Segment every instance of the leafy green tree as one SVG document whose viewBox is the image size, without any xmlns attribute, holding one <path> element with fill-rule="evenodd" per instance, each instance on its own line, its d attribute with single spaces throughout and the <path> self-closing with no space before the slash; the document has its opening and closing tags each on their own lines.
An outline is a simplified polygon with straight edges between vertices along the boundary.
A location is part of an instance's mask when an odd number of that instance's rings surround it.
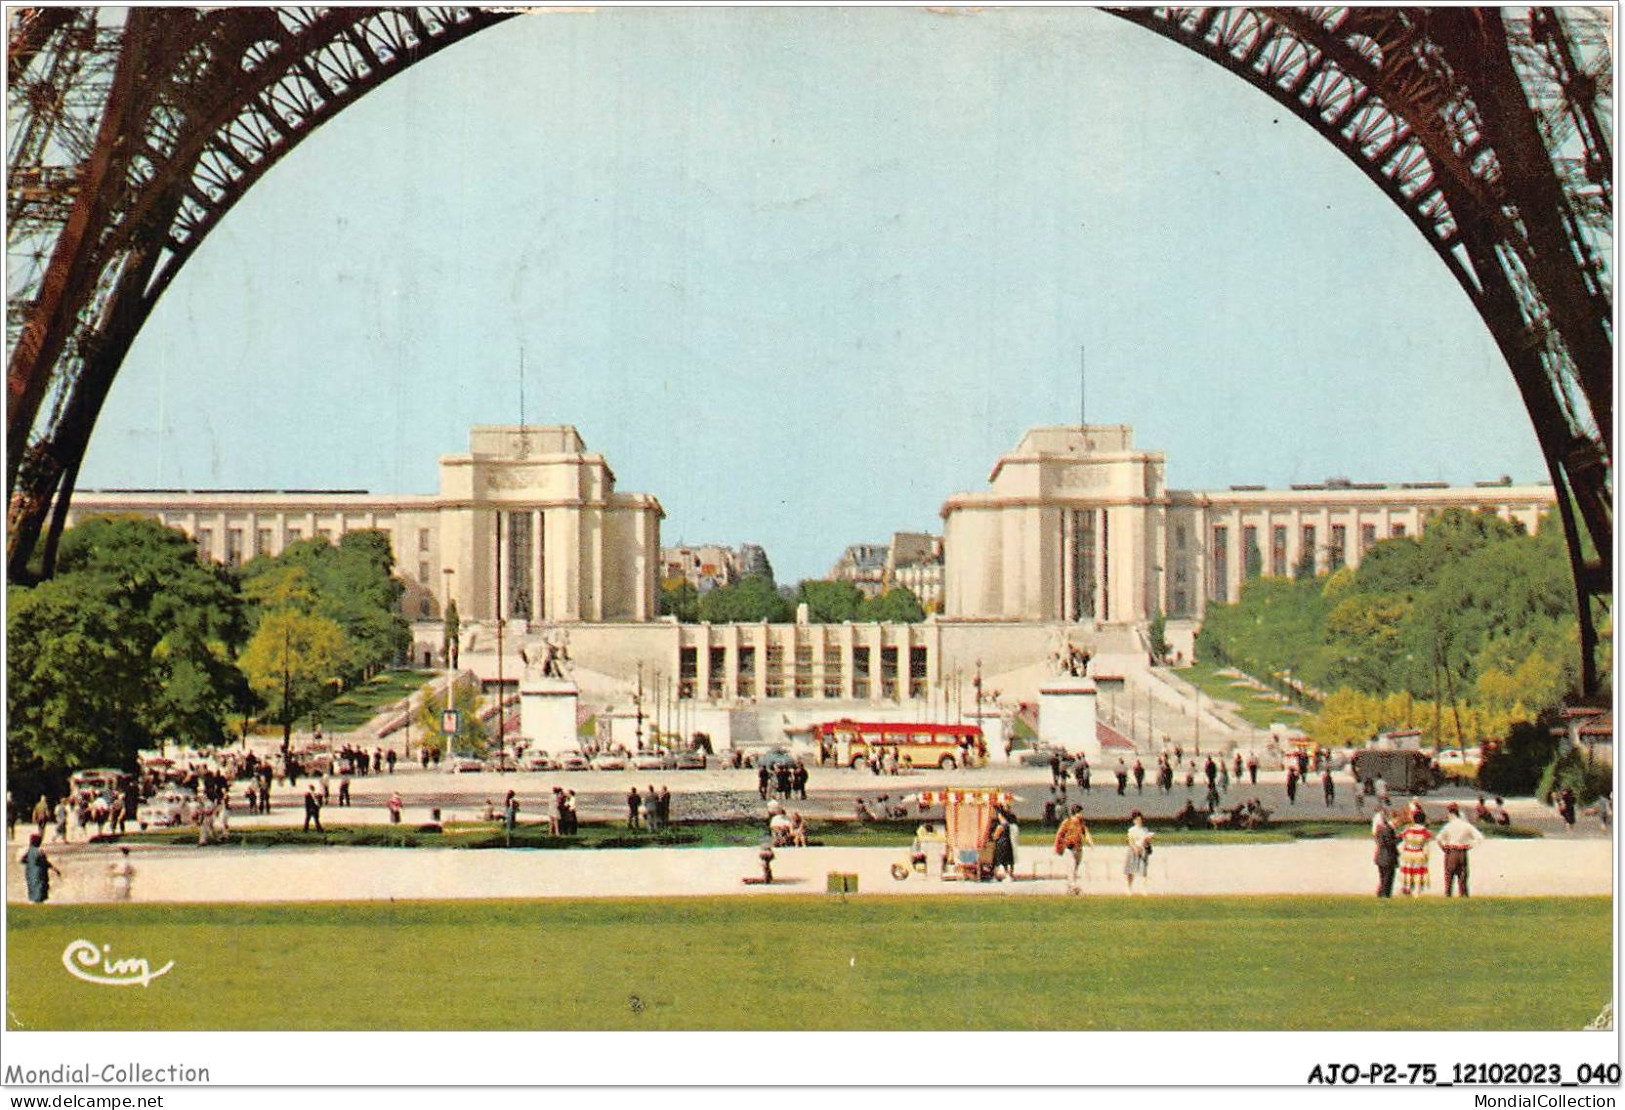
<svg viewBox="0 0 1625 1110">
<path fill-rule="evenodd" d="M 748 576 L 736 583 L 714 589 L 700 596 L 698 616 L 701 621 L 713 623 L 727 623 L 764 621 L 779 623 L 791 620 L 795 611 L 791 602 L 778 594 L 771 581 L 761 576 Z"/>
<path fill-rule="evenodd" d="M 289 605 L 308 615 L 320 615 L 337 623 L 344 632 L 345 640 L 339 674 L 347 683 L 363 681 L 381 668 L 404 659 L 411 646 L 410 626 L 398 608 L 405 584 L 393 577 L 393 558 L 387 537 L 375 529 L 345 533 L 337 547 L 320 537 L 294 542 L 276 557 L 255 559 L 243 568 L 243 590 L 256 614 Z"/>
<path fill-rule="evenodd" d="M 455 599 L 450 599 L 446 607 L 443 625 L 443 656 L 454 670 L 458 665 L 460 650 L 460 617 Z"/>
<path fill-rule="evenodd" d="M 917 596 L 910 590 L 904 587 L 898 587 L 887 591 L 879 597 L 865 600 L 859 608 L 856 619 L 867 622 L 888 623 L 917 623 L 925 620 L 925 612 Z"/>
<path fill-rule="evenodd" d="M 1255 537 L 1246 543 L 1244 554 L 1244 576 L 1248 581 L 1262 576 L 1264 564 L 1262 551 Z"/>
<path fill-rule="evenodd" d="M 808 605 L 809 619 L 812 623 L 839 623 L 860 619 L 859 612 L 866 600 L 861 590 L 853 582 L 806 579 L 798 585 L 795 596 L 795 603 Z"/>
<path fill-rule="evenodd" d="M 681 623 L 694 623 L 698 618 L 700 595 L 694 586 L 684 577 L 678 576 L 663 582 L 659 602 L 659 614 L 676 616 Z"/>
<path fill-rule="evenodd" d="M 443 757 L 457 751 L 482 756 L 488 753 L 490 746 L 490 730 L 479 718 L 479 691 L 472 682 L 457 682 L 454 688 L 452 704 L 459 714 L 458 730 L 452 739 L 451 752 L 448 752 L 442 727 L 442 715 L 446 702 L 444 694 L 427 690 L 415 718 L 418 732 L 425 737 L 424 744 L 431 751 L 439 751 Z"/>
<path fill-rule="evenodd" d="M 111 517 L 86 520 L 64 534 L 56 577 L 33 587 L 8 589 L 8 768 L 15 795 L 59 790 L 70 771 L 91 766 L 116 766 L 133 770 L 136 750 L 169 739 L 212 744 L 226 739 L 230 715 L 246 694 L 232 658 L 246 631 L 232 582 L 219 567 L 199 562 L 194 544 L 182 533 L 146 518 Z"/>
<path fill-rule="evenodd" d="M 1167 627 L 1166 617 L 1163 611 L 1159 608 L 1150 622 L 1148 636 L 1150 652 L 1156 662 L 1160 664 L 1167 658 L 1170 648 L 1166 635 Z"/>
<path fill-rule="evenodd" d="M 289 748 L 293 720 L 330 700 L 336 694 L 347 655 L 344 630 L 329 617 L 305 613 L 291 606 L 264 613 L 239 662 L 253 691 L 266 703 L 270 716 L 283 724 L 283 749 Z"/>
</svg>

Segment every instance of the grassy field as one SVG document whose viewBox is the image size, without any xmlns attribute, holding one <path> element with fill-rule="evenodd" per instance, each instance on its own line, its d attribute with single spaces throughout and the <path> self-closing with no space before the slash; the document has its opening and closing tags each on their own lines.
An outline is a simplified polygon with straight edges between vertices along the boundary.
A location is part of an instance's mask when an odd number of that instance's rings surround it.
<svg viewBox="0 0 1625 1110">
<path fill-rule="evenodd" d="M 1216 700 L 1234 703 L 1238 714 L 1251 725 L 1266 730 L 1274 723 L 1297 725 L 1304 713 L 1297 707 L 1278 700 L 1273 692 L 1255 689 L 1233 675 L 1219 672 L 1226 669 L 1209 662 L 1198 661 L 1176 672 L 1178 676 L 1201 689 L 1204 694 Z"/>
<path fill-rule="evenodd" d="M 115 905 L 11 906 L 7 1024 L 13 1029 L 701 1029 L 1264 1029 L 1578 1029 L 1595 1017 L 1610 996 L 1611 908 L 1608 898 L 1401 901 L 1321 897 L 1146 898 L 807 897 L 228 906 Z M 112 958 L 140 956 L 175 969 L 146 988 L 107 989 L 71 978 L 62 965 L 63 950 L 79 937 L 110 946 Z"/>
</svg>

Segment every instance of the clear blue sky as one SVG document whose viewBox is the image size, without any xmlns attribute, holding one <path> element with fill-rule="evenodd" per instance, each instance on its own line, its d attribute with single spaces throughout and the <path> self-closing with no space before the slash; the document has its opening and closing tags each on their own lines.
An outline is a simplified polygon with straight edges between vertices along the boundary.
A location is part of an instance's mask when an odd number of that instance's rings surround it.
<svg viewBox="0 0 1625 1110">
<path fill-rule="evenodd" d="M 1172 488 L 1320 480 L 1545 478 L 1534 436 L 1508 373 L 1469 303 L 1406 219 L 1328 143 L 1219 68 L 1143 30 L 1088 9 L 993 10 L 961 16 L 903 9 L 618 10 L 522 17 L 457 46 L 370 94 L 304 142 L 229 214 L 165 296 L 127 361 L 90 447 L 81 486 L 358 487 L 381 492 L 432 492 L 439 455 L 464 452 L 470 425 L 520 420 L 519 351 L 526 351 L 525 420 L 574 424 L 615 469 L 621 489 L 654 492 L 666 507 L 663 540 L 764 543 L 782 581 L 823 574 L 846 544 L 941 527 L 937 511 L 951 492 L 978 488 L 1027 426 L 1077 422 L 1079 345 L 1087 345 L 1089 420 L 1134 425 L 1138 444 L 1166 452 Z"/>
</svg>

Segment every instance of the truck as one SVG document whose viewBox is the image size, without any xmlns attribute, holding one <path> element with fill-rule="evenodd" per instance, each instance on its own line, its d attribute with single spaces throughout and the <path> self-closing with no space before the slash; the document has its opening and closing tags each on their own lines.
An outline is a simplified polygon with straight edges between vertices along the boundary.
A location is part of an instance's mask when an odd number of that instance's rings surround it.
<svg viewBox="0 0 1625 1110">
<path fill-rule="evenodd" d="M 1368 748 L 1354 754 L 1354 773 L 1364 787 L 1380 779 L 1395 793 L 1423 794 L 1443 784 L 1444 777 L 1432 759 L 1424 752 L 1407 749 L 1382 749 Z"/>
</svg>

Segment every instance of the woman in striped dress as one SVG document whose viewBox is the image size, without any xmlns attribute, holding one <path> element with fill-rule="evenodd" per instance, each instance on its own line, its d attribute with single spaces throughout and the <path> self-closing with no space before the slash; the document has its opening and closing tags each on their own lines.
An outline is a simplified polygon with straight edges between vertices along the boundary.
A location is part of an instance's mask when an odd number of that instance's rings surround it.
<svg viewBox="0 0 1625 1110">
<path fill-rule="evenodd" d="M 1429 885 L 1429 846 L 1432 836 L 1420 807 L 1413 807 L 1409 824 L 1402 831 L 1400 841 L 1400 869 L 1402 894 L 1409 895 L 1427 890 Z"/>
</svg>

